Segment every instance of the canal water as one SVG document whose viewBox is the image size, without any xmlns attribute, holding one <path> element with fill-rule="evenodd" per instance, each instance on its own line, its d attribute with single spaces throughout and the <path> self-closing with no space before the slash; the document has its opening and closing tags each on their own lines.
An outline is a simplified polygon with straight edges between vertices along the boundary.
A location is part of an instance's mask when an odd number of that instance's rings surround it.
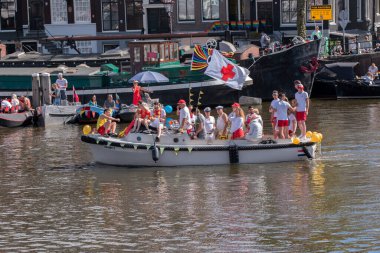
<svg viewBox="0 0 380 253">
<path fill-rule="evenodd" d="M 322 155 L 318 160 L 299 162 L 253 165 L 131 169 L 94 164 L 86 145 L 80 142 L 81 126 L 67 126 L 48 129 L 40 128 L 0 129 L 0 252 L 236 252 L 380 252 L 380 100 L 321 101 L 313 99 L 308 122 L 309 129 L 323 132 Z M 262 106 L 266 132 L 269 132 L 268 103 Z"/>
</svg>

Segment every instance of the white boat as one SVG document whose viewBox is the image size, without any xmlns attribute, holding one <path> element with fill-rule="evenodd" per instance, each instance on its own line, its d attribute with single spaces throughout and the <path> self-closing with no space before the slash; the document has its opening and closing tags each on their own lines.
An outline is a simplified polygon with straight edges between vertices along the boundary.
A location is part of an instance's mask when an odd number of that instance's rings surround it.
<svg viewBox="0 0 380 253">
<path fill-rule="evenodd" d="M 38 108 L 38 117 L 39 115 L 38 124 L 40 126 L 48 127 L 51 126 L 62 125 L 69 122 L 76 114 L 76 110 L 81 106 L 79 105 L 44 105 Z"/>
<path fill-rule="evenodd" d="M 88 144 L 96 162 L 104 164 L 120 166 L 163 166 L 220 165 L 236 163 L 241 164 L 270 163 L 305 160 L 315 158 L 316 150 L 317 146 L 315 142 L 308 141 L 297 144 L 293 144 L 290 140 L 264 140 L 255 142 L 251 142 L 246 140 L 214 140 L 211 144 L 207 144 L 205 140 L 193 140 L 186 134 L 165 134 L 161 136 L 160 142 L 155 142 L 156 134 L 138 133 L 131 133 L 123 138 L 116 138 L 106 137 L 96 134 L 84 135 L 81 137 L 82 141 Z"/>
</svg>

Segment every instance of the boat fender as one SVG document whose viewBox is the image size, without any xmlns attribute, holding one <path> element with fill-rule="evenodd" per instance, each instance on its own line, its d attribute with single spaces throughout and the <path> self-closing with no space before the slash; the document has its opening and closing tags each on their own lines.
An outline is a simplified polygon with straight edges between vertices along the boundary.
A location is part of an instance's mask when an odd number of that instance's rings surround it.
<svg viewBox="0 0 380 253">
<path fill-rule="evenodd" d="M 312 156 L 308 150 L 305 146 L 302 146 L 302 149 L 307 158 L 312 159 L 313 157 Z"/>
<path fill-rule="evenodd" d="M 159 150 L 155 144 L 154 146 L 150 147 L 150 149 L 152 153 L 152 158 L 155 163 L 159 160 L 160 153 Z"/>
<path fill-rule="evenodd" d="M 230 146 L 229 147 L 229 155 L 230 163 L 233 164 L 239 163 L 239 156 L 238 147 L 236 145 L 232 145 Z"/>
</svg>

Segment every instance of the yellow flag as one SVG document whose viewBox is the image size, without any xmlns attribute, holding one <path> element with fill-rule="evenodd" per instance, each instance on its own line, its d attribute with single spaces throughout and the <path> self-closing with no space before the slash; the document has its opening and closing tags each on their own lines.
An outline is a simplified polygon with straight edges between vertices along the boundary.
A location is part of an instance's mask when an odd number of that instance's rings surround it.
<svg viewBox="0 0 380 253">
<path fill-rule="evenodd" d="M 190 152 L 191 154 L 192 149 L 194 148 L 192 147 L 188 147 L 189 154 Z"/>
<path fill-rule="evenodd" d="M 174 147 L 175 154 L 178 155 L 179 149 L 179 147 L 175 148 Z"/>
<path fill-rule="evenodd" d="M 204 94 L 204 92 L 202 91 L 200 91 L 199 94 Z"/>
<path fill-rule="evenodd" d="M 198 106 L 201 105 L 200 101 L 199 103 L 198 101 Z"/>
</svg>

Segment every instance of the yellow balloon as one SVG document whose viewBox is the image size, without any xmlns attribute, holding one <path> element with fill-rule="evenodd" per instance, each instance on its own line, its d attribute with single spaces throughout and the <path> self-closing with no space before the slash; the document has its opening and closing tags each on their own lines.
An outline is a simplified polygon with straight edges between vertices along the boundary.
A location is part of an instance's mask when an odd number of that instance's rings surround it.
<svg viewBox="0 0 380 253">
<path fill-rule="evenodd" d="M 293 139 L 292 137 L 292 143 L 297 145 L 298 144 L 300 143 L 300 139 L 298 137 L 294 137 Z"/>
<path fill-rule="evenodd" d="M 316 134 L 318 135 L 319 141 L 320 143 L 322 140 L 322 134 L 320 133 Z"/>
<path fill-rule="evenodd" d="M 313 133 L 311 139 L 312 142 L 319 142 L 320 140 L 318 133 Z"/>
<path fill-rule="evenodd" d="M 323 140 L 323 134 L 321 133 L 319 133 L 321 141 Z"/>
<path fill-rule="evenodd" d="M 86 125 L 82 128 L 84 129 L 82 130 L 84 135 L 87 135 L 91 133 L 92 129 L 90 125 Z"/>
<path fill-rule="evenodd" d="M 309 138 L 311 138 L 312 134 L 312 132 L 311 131 L 307 131 L 306 133 L 306 137 Z"/>
</svg>

